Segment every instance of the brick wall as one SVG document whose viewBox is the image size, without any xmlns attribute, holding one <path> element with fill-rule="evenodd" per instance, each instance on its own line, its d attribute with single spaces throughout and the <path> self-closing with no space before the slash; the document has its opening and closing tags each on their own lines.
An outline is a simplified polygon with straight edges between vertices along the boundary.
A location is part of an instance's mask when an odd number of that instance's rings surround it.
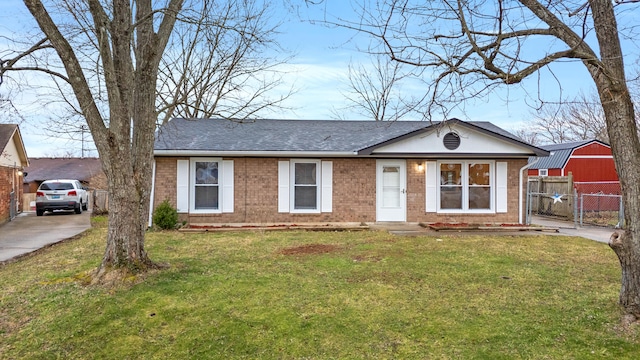
<svg viewBox="0 0 640 360">
<path fill-rule="evenodd" d="M 233 213 L 213 214 L 191 214 L 188 218 L 183 214 L 180 219 L 193 223 L 276 223 L 331 222 L 375 222 L 375 180 L 375 163 L 375 159 L 330 159 L 333 163 L 333 209 L 332 213 L 308 214 L 298 214 L 278 213 L 278 161 L 289 159 L 266 158 L 228 158 L 234 160 L 234 202 L 235 208 Z M 154 207 L 166 199 L 175 207 L 176 203 L 176 182 L 177 160 L 186 158 L 156 158 L 156 178 Z"/>
<path fill-rule="evenodd" d="M 225 160 L 234 160 L 234 212 L 219 214 L 180 214 L 181 220 L 196 224 L 263 223 L 349 222 L 376 222 L 376 159 L 325 159 L 333 161 L 333 209 L 332 213 L 308 214 L 298 214 L 278 213 L 278 161 L 289 159 L 267 158 L 225 158 Z M 425 213 L 425 181 L 424 170 L 418 170 L 418 163 L 425 163 L 419 160 L 407 160 L 407 222 L 416 222 L 516 223 L 518 219 L 518 170 L 526 164 L 526 159 L 508 160 L 508 213 L 502 214 L 460 215 Z M 185 157 L 156 157 L 156 173 L 154 207 L 166 199 L 175 207 L 176 203 L 176 184 L 177 159 L 189 160 Z"/>
<path fill-rule="evenodd" d="M 22 209 L 21 205 L 23 192 L 22 187 L 22 179 L 13 168 L 0 166 L 0 224 L 9 221 L 10 215 L 10 195 L 12 191 L 16 191 L 16 201 L 18 206 L 17 209 Z M 11 188 L 15 183 L 15 190 Z"/>
</svg>

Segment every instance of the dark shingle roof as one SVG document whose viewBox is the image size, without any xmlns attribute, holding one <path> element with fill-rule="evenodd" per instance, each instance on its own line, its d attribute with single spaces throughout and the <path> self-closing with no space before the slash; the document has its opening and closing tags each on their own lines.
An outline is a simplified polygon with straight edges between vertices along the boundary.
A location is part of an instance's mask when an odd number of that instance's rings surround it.
<svg viewBox="0 0 640 360">
<path fill-rule="evenodd" d="M 26 182 L 50 180 L 51 179 L 74 179 L 85 182 L 89 181 L 98 174 L 102 173 L 102 166 L 99 158 L 32 158 L 28 167 L 24 170 L 27 174 L 24 180 Z"/>
<path fill-rule="evenodd" d="M 13 124 L 0 124 L 0 152 L 4 149 L 5 149 L 12 137 L 17 128 L 17 125 Z"/>
<path fill-rule="evenodd" d="M 597 142 L 608 146 L 607 144 L 595 139 L 590 139 L 588 140 L 583 140 L 574 142 L 558 144 L 552 144 L 540 146 L 542 148 L 550 152 L 549 157 L 540 157 L 537 162 L 530 166 L 530 169 L 558 169 L 563 168 L 569 159 L 572 153 L 575 149 L 594 142 Z M 535 157 L 529 157 L 529 163 L 534 162 Z"/>
<path fill-rule="evenodd" d="M 200 151 L 219 151 L 258 152 L 262 151 L 305 152 L 355 152 L 368 148 L 405 136 L 414 132 L 438 126 L 440 124 L 421 121 L 397 121 L 393 122 L 320 120 L 259 120 L 243 123 L 239 123 L 218 119 L 173 119 L 159 129 L 156 135 L 155 150 Z M 450 122 L 457 122 L 480 130 L 530 148 L 534 151 L 539 150 L 506 131 L 488 122 L 464 122 L 454 119 Z"/>
<path fill-rule="evenodd" d="M 0 124 L 0 156 L 7 147 L 13 138 L 18 152 L 16 161 L 19 161 L 23 165 L 27 165 L 29 161 L 19 128 L 19 126 L 15 124 Z"/>
</svg>

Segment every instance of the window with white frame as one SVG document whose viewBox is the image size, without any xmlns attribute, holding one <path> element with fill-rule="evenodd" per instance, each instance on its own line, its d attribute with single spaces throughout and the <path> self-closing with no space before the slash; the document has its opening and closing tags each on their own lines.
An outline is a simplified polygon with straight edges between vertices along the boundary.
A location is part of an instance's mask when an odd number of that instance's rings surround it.
<svg viewBox="0 0 640 360">
<path fill-rule="evenodd" d="M 320 201 L 320 193 L 319 180 L 318 178 L 320 161 L 301 161 L 292 161 L 292 200 L 293 210 L 311 211 L 315 211 L 319 210 L 318 206 Z"/>
<path fill-rule="evenodd" d="M 229 213 L 234 211 L 234 160 L 223 160 L 219 158 L 194 157 L 188 160 L 177 160 L 177 190 L 176 201 L 178 213 Z"/>
<path fill-rule="evenodd" d="M 548 169 L 539 169 L 538 171 L 538 175 L 542 177 L 544 177 L 548 176 Z"/>
<path fill-rule="evenodd" d="M 494 188 L 493 169 L 493 162 L 487 161 L 449 161 L 445 162 L 440 162 L 438 167 L 440 182 L 438 187 L 439 203 L 438 209 L 444 211 L 464 211 L 475 212 L 492 211 L 493 207 Z"/>
<path fill-rule="evenodd" d="M 219 172 L 219 161 L 210 159 L 208 160 L 193 160 L 193 166 L 194 192 L 193 190 L 194 198 L 193 206 L 194 210 L 219 210 L 220 189 Z"/>
<path fill-rule="evenodd" d="M 303 213 L 309 213 L 332 212 L 332 162 L 308 159 L 293 159 L 288 161 L 279 161 L 278 168 L 278 212 Z"/>
</svg>

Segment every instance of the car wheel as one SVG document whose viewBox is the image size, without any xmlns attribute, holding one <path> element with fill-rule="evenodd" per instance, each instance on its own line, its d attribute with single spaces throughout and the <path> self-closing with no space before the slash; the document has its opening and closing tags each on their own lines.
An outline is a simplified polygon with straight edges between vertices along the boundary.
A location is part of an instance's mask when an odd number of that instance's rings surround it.
<svg viewBox="0 0 640 360">
<path fill-rule="evenodd" d="M 36 210 L 36 215 L 39 216 L 43 216 L 44 212 L 44 210 Z"/>
<path fill-rule="evenodd" d="M 88 209 L 88 203 L 83 203 L 82 206 L 82 210 L 87 211 Z"/>
<path fill-rule="evenodd" d="M 76 206 L 74 210 L 76 214 L 81 214 L 82 212 L 82 203 L 81 202 L 77 204 L 76 205 Z"/>
</svg>

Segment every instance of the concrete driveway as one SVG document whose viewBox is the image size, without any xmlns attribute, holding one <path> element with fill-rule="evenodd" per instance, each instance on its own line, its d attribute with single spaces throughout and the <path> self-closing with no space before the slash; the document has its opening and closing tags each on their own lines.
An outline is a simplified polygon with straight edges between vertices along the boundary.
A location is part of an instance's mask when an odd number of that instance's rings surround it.
<svg viewBox="0 0 640 360">
<path fill-rule="evenodd" d="M 532 224 L 537 225 L 558 228 L 558 232 L 563 235 L 576 236 L 593 240 L 604 243 L 608 243 L 612 234 L 614 233 L 615 229 L 605 227 L 591 226 L 586 225 L 581 227 L 576 225 L 572 222 L 559 220 L 540 216 L 533 216 L 531 220 Z"/>
<path fill-rule="evenodd" d="M 53 213 L 46 212 L 44 216 L 38 217 L 34 212 L 22 213 L 10 222 L 0 225 L 0 263 L 21 255 L 29 253 L 51 244 L 56 243 L 81 233 L 90 228 L 90 213 L 86 211 L 79 215 L 72 211 L 68 212 L 57 211 Z"/>
</svg>

